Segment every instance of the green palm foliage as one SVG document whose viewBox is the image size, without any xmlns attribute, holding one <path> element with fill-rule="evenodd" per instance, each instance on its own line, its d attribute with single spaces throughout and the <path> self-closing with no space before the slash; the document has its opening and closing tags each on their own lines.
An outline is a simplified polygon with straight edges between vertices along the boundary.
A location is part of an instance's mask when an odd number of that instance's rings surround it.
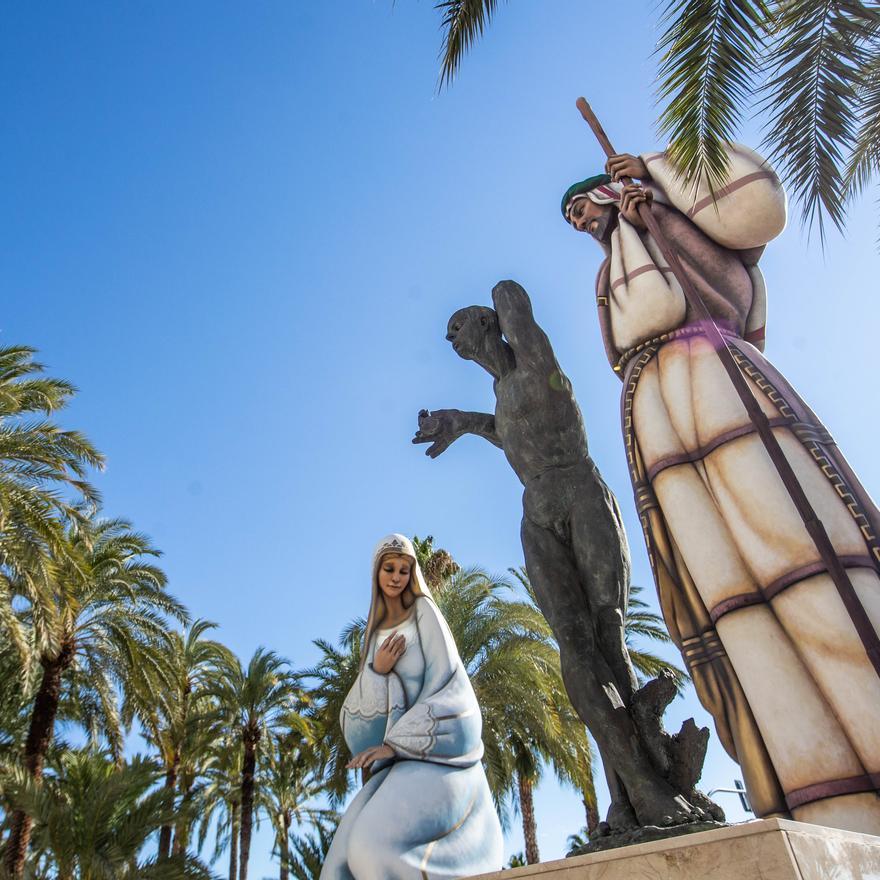
<svg viewBox="0 0 880 880">
<path fill-rule="evenodd" d="M 338 817 L 317 826 L 315 832 L 294 838 L 291 859 L 291 875 L 298 880 L 319 880 L 324 861 L 331 845 L 338 821 Z"/>
<path fill-rule="evenodd" d="M 25 773 L 7 774 L 6 792 L 33 819 L 32 852 L 36 877 L 77 878 L 81 880 L 135 880 L 198 880 L 212 876 L 200 862 L 185 854 L 163 862 L 143 857 L 149 839 L 161 825 L 172 821 L 176 809 L 166 789 L 154 787 L 161 771 L 154 762 L 138 757 L 121 766 L 107 755 L 89 750 L 67 750 L 39 786 Z"/>
<path fill-rule="evenodd" d="M 0 644 L 0 679 L 3 683 L 0 693 L 0 764 L 14 759 L 25 740 L 29 713 L 28 709 L 35 690 L 34 674 L 27 675 L 27 680 L 23 679 L 21 659 L 17 651 L 10 643 Z"/>
<path fill-rule="evenodd" d="M 345 765 L 351 756 L 345 742 L 339 718 L 344 700 L 354 684 L 359 671 L 362 645 L 366 623 L 365 618 L 357 618 L 344 629 L 336 646 L 326 640 L 318 639 L 314 643 L 322 653 L 320 661 L 313 667 L 302 672 L 303 679 L 310 682 L 309 691 L 311 703 L 310 712 L 316 724 L 316 739 L 318 746 L 316 757 L 327 794 L 333 806 L 340 806 L 353 783 Z"/>
<path fill-rule="evenodd" d="M 194 827 L 197 837 L 197 850 L 201 852 L 210 829 L 215 828 L 215 843 L 211 862 L 216 861 L 225 850 L 229 850 L 228 880 L 236 880 L 238 870 L 240 833 L 242 770 L 243 752 L 240 746 L 238 731 L 225 727 L 213 742 L 203 771 L 204 785 L 201 793 L 199 815 Z"/>
<path fill-rule="evenodd" d="M 577 855 L 583 848 L 589 844 L 589 832 L 586 826 L 578 832 L 569 836 L 566 842 L 567 848 L 566 855 L 569 856 Z"/>
<path fill-rule="evenodd" d="M 661 644 L 672 644 L 671 639 L 660 616 L 649 610 L 648 604 L 639 597 L 644 589 L 638 585 L 632 585 L 630 589 L 629 600 L 624 622 L 625 638 L 631 661 L 636 671 L 640 685 L 656 677 L 662 672 L 668 673 L 672 678 L 679 692 L 688 680 L 688 676 L 680 667 L 660 657 L 652 651 L 638 646 L 642 638 Z"/>
<path fill-rule="evenodd" d="M 726 168 L 721 151 L 723 143 L 734 138 L 740 120 L 749 111 L 762 110 L 769 120 L 766 144 L 802 210 L 805 223 L 816 222 L 823 237 L 825 215 L 840 229 L 844 224 L 846 199 L 878 170 L 877 105 L 872 101 L 871 72 L 880 61 L 880 12 L 875 5 L 853 0 L 713 0 L 674 0 L 666 11 L 667 30 L 661 42 L 661 98 L 670 99 L 660 121 L 661 132 L 672 136 L 672 154 L 688 177 L 706 176 L 714 187 L 723 186 Z"/>
<path fill-rule="evenodd" d="M 758 57 L 762 25 L 768 10 L 761 0 L 716 0 L 700 4 L 686 0 L 673 0 L 666 9 L 667 29 L 660 43 L 660 97 L 668 102 L 660 118 L 660 131 L 671 136 L 669 155 L 681 168 L 691 169 L 698 177 L 707 176 L 714 186 L 720 186 L 727 172 L 727 161 L 723 142 L 733 138 L 741 115 L 741 105 L 751 96 L 753 69 Z"/>
<path fill-rule="evenodd" d="M 259 781 L 257 767 L 261 743 L 269 747 L 272 737 L 280 733 L 301 704 L 301 693 L 286 661 L 274 652 L 259 647 L 245 670 L 237 659 L 225 665 L 215 688 L 223 711 L 228 720 L 236 748 L 240 749 L 242 756 L 241 787 L 241 821 L 239 845 L 239 880 L 247 880 L 247 875 L 255 808 L 257 803 Z"/>
<path fill-rule="evenodd" d="M 69 383 L 42 375 L 44 367 L 33 359 L 35 350 L 24 346 L 0 347 L 0 638 L 15 645 L 24 663 L 28 658 L 26 634 L 12 607 L 13 590 L 23 592 L 37 607 L 49 601 L 51 593 L 48 554 L 63 552 L 65 543 L 62 519 L 79 517 L 78 503 L 97 504 L 97 493 L 85 478 L 89 469 L 103 467 L 103 457 L 81 433 L 63 430 L 45 417 L 64 408 L 76 389 Z"/>
<path fill-rule="evenodd" d="M 441 63 L 440 86 L 450 85 L 460 66 L 463 56 L 482 34 L 490 22 L 497 8 L 498 0 L 438 0 L 434 7 L 442 14 L 443 45 L 441 51 Z"/>
<path fill-rule="evenodd" d="M 532 804 L 520 802 L 524 781 L 526 790 L 538 780 L 544 763 L 553 767 L 560 780 L 581 789 L 592 785 L 592 756 L 585 729 L 571 707 L 563 687 L 557 649 L 549 626 L 529 595 L 518 597 L 505 579 L 492 578 L 477 569 L 459 571 L 435 591 L 435 598 L 453 633 L 483 712 L 484 761 L 491 791 L 503 820 L 508 820 L 509 805 L 529 814 Z"/>
<path fill-rule="evenodd" d="M 855 134 L 855 144 L 847 164 L 844 180 L 846 192 L 856 194 L 863 190 L 880 169 L 880 51 L 873 51 L 862 62 L 856 82 L 857 101 L 860 109 L 858 129 Z"/>
<path fill-rule="evenodd" d="M 67 527 L 64 553 L 52 560 L 49 582 L 52 590 L 48 603 L 31 602 L 28 612 L 33 648 L 42 670 L 29 716 L 27 733 L 20 758 L 26 773 L 38 780 L 53 737 L 56 717 L 62 703 L 72 719 L 83 725 L 93 741 L 103 735 L 118 759 L 123 746 L 119 707 L 119 688 L 124 690 L 135 676 L 138 665 L 151 663 L 150 647 L 166 635 L 166 617 L 187 618 L 184 608 L 165 591 L 165 576 L 151 559 L 159 554 L 145 536 L 133 531 L 127 521 L 91 519 L 72 520 Z M 6 868 L 14 878 L 21 877 L 31 822 L 23 812 L 16 811 L 7 848 Z M 30 598 L 25 590 L 21 598 Z"/>
<path fill-rule="evenodd" d="M 126 720 L 137 717 L 142 726 L 144 738 L 156 750 L 164 772 L 164 785 L 173 795 L 180 793 L 182 805 L 191 801 L 194 788 L 201 777 L 210 753 L 210 746 L 220 732 L 222 719 L 216 700 L 212 696 L 220 671 L 226 665 L 234 663 L 234 655 L 223 645 L 204 636 L 217 625 L 201 619 L 194 621 L 183 633 L 170 631 L 153 647 L 153 663 L 140 665 L 128 691 L 125 712 Z M 170 853 L 172 828 L 170 824 L 160 830 L 158 856 L 165 859 Z M 185 849 L 188 825 L 178 821 L 175 836 L 175 850 Z"/>
<path fill-rule="evenodd" d="M 687 180 L 705 180 L 715 192 L 726 182 L 728 167 L 723 145 L 735 138 L 743 118 L 756 113 L 766 124 L 765 146 L 801 208 L 803 221 L 824 237 L 824 218 L 829 218 L 838 229 L 844 227 L 847 202 L 880 173 L 880 10 L 875 3 L 858 0 L 669 0 L 661 19 L 665 29 L 659 42 L 659 95 L 663 108 L 658 121 L 660 133 L 670 138 L 669 153 Z M 497 7 L 497 0 L 442 0 L 434 5 L 442 16 L 441 86 L 450 83 L 466 51 L 483 33 Z"/>
<path fill-rule="evenodd" d="M 314 724 L 299 714 L 290 730 L 276 737 L 273 746 L 267 750 L 262 769 L 258 808 L 269 817 L 275 836 L 274 846 L 280 861 L 279 880 L 288 880 L 291 867 L 291 830 L 295 823 L 298 829 L 306 825 L 318 828 L 333 814 L 330 810 L 318 807 L 316 799 L 323 791 L 322 782 L 315 773 L 314 750 Z"/>
</svg>

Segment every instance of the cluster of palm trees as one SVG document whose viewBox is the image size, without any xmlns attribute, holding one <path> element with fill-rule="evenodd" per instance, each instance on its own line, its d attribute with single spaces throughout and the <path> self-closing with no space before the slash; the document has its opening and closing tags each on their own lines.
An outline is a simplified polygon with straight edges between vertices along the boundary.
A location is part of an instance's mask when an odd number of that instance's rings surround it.
<svg viewBox="0 0 880 880">
<path fill-rule="evenodd" d="M 270 822 L 280 878 L 317 879 L 344 799 L 363 781 L 345 768 L 348 754 L 339 724 L 339 709 L 358 671 L 364 620 L 351 621 L 336 644 L 317 639 L 320 660 L 310 669 L 294 670 L 285 659 L 261 647 L 245 665 L 213 635 L 214 624 L 192 616 L 168 591 L 156 548 L 126 520 L 102 518 L 99 497 L 87 478 L 104 460 L 83 435 L 59 428 L 53 418 L 75 391 L 67 382 L 45 377 L 30 348 L 0 348 L 0 719 L 0 877 L 22 878 L 212 878 L 226 853 L 229 880 L 247 880 L 255 822 Z M 503 823 L 521 814 L 528 862 L 539 860 L 532 792 L 546 768 L 582 793 L 588 829 L 598 824 L 591 744 L 562 687 L 557 649 L 521 570 L 502 580 L 475 569 L 463 570 L 429 538 L 416 543 L 431 588 L 453 632 L 483 709 L 486 773 Z M 636 597 L 630 607 L 630 634 L 665 640 L 657 620 Z M 633 652 L 641 672 L 652 675 L 663 661 L 646 652 Z"/>
</svg>

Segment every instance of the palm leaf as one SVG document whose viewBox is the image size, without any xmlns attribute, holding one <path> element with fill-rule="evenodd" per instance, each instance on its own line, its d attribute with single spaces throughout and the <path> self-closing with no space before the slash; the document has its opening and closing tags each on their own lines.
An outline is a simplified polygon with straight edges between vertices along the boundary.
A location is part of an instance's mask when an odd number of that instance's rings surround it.
<svg viewBox="0 0 880 880">
<path fill-rule="evenodd" d="M 441 52 L 441 60 L 440 87 L 450 84 L 458 70 L 464 55 L 482 34 L 492 18 L 497 8 L 498 0 L 442 0 L 434 5 L 442 14 L 443 42 Z"/>
<path fill-rule="evenodd" d="M 846 160 L 856 143 L 857 80 L 866 60 L 865 43 L 878 14 L 857 0 L 788 0 L 779 10 L 776 22 L 777 32 L 769 48 L 772 63 L 770 78 L 764 88 L 764 105 L 771 115 L 766 143 L 802 209 L 803 219 L 809 228 L 815 223 L 824 242 L 824 219 L 826 214 L 838 229 L 842 229 L 845 217 L 845 188 L 842 171 Z"/>
<path fill-rule="evenodd" d="M 860 117 L 855 138 L 855 144 L 844 175 L 844 187 L 848 197 L 860 192 L 866 187 L 872 176 L 880 172 L 880 45 L 875 45 L 856 74 L 856 86 Z"/>
<path fill-rule="evenodd" d="M 705 180 L 713 191 L 725 183 L 728 171 L 725 143 L 733 138 L 742 115 L 742 108 L 751 98 L 768 12 L 763 0 L 671 0 L 664 17 L 667 28 L 659 44 L 661 54 L 659 98 L 669 101 L 659 120 L 659 130 L 672 138 L 667 155 L 683 176 L 696 182 Z"/>
</svg>

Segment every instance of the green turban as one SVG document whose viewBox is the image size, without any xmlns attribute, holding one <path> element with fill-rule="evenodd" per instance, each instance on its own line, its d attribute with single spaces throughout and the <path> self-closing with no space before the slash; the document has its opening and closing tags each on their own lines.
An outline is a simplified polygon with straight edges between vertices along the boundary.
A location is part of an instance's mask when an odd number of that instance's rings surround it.
<svg viewBox="0 0 880 880">
<path fill-rule="evenodd" d="M 576 196 L 585 195 L 599 186 L 607 184 L 612 182 L 612 178 L 607 174 L 599 174 L 576 183 L 570 186 L 566 191 L 562 199 L 561 208 L 562 214 L 566 221 L 569 221 L 568 209 L 571 202 Z"/>
</svg>

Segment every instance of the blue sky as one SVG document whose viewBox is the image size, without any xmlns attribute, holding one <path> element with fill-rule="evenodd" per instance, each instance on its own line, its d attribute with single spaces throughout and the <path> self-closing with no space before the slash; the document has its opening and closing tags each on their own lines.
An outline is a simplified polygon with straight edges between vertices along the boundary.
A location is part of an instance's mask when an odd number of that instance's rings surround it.
<svg viewBox="0 0 880 880">
<path fill-rule="evenodd" d="M 519 563 L 520 487 L 498 449 L 465 437 L 435 462 L 409 443 L 420 407 L 491 408 L 490 377 L 455 356 L 443 338 L 448 315 L 465 304 L 488 304 L 493 283 L 511 277 L 524 284 L 580 399 L 594 457 L 623 505 L 633 553 L 635 582 L 651 587 L 650 574 L 631 498 L 618 424 L 619 381 L 607 367 L 595 319 L 592 286 L 600 255 L 594 243 L 563 225 L 557 203 L 567 184 L 599 170 L 604 158 L 573 106 L 586 93 L 618 149 L 636 152 L 661 147 L 654 128 L 656 9 L 630 0 L 603 7 L 574 1 L 505 4 L 450 90 L 436 93 L 439 16 L 428 2 L 173 3 L 6 4 L 0 35 L 0 193 L 0 342 L 34 344 L 53 374 L 71 379 L 81 390 L 65 421 L 85 431 L 108 456 L 108 470 L 97 479 L 109 514 L 127 516 L 163 549 L 172 590 L 198 615 L 220 623 L 220 636 L 244 658 L 264 644 L 303 666 L 317 659 L 311 639 L 335 636 L 350 617 L 367 612 L 369 555 L 376 538 L 390 531 L 432 535 L 461 562 L 500 571 Z M 768 354 L 820 414 L 870 491 L 880 483 L 875 395 L 877 220 L 870 198 L 852 212 L 847 239 L 832 234 L 824 254 L 800 229 L 796 216 L 761 261 L 769 288 Z M 560 857 L 566 837 L 584 824 L 579 799 L 548 781 L 538 793 L 537 812 L 542 857 Z M 738 772 L 712 738 L 704 787 L 729 785 Z M 670 728 L 689 715 L 711 723 L 690 692 L 669 711 Z M 263 834 L 252 858 L 252 877 L 275 875 Z M 757 145 L 758 123 L 748 123 L 742 138 Z M 521 834 L 513 828 L 507 851 L 522 849 Z"/>
</svg>

